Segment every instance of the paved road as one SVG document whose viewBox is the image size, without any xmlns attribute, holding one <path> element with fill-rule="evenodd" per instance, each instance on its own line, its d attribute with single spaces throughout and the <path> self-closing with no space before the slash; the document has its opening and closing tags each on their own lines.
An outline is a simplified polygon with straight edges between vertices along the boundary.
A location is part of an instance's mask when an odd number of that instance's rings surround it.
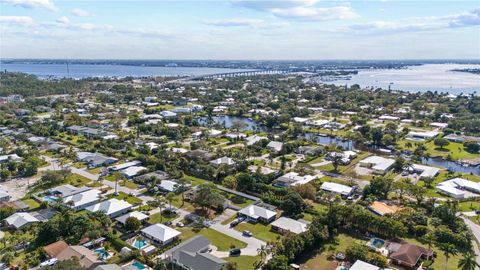
<svg viewBox="0 0 480 270">
<path fill-rule="evenodd" d="M 477 258 L 477 262 L 479 262 L 480 264 L 480 250 L 477 243 L 479 243 L 480 241 L 480 226 L 476 224 L 466 217 L 465 216 L 461 216 L 467 226 L 469 227 L 477 241 L 472 241 Z"/>
</svg>

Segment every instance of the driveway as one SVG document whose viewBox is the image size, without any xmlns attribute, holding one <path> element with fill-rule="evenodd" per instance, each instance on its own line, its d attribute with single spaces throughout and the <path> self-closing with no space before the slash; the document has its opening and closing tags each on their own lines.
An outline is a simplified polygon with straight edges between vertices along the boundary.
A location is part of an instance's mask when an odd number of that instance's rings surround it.
<svg viewBox="0 0 480 270">
<path fill-rule="evenodd" d="M 478 246 L 478 244 L 480 241 L 480 226 L 473 222 L 468 218 L 464 216 L 461 216 L 465 223 L 470 229 L 477 241 L 472 241 L 473 247 L 474 247 L 474 251 L 477 257 L 477 262 L 480 262 L 480 250 Z"/>
</svg>

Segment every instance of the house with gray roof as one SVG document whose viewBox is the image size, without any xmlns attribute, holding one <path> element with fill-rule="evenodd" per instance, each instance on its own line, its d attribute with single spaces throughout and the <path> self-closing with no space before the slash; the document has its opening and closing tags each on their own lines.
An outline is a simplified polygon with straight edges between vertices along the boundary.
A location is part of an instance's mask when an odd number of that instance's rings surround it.
<svg viewBox="0 0 480 270">
<path fill-rule="evenodd" d="M 166 258 L 173 263 L 177 264 L 177 265 L 186 269 L 197 270 L 220 270 L 227 262 L 224 260 L 214 256 L 208 252 L 210 244 L 210 240 L 203 236 L 198 235 L 185 241 L 171 249 L 166 252 L 165 253 Z"/>
</svg>

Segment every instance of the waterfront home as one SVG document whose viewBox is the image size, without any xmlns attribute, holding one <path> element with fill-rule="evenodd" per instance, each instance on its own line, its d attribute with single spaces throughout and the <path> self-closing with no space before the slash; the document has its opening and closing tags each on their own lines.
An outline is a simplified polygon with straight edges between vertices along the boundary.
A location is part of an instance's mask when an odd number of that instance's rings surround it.
<svg viewBox="0 0 480 270">
<path fill-rule="evenodd" d="M 216 257 L 208 252 L 210 247 L 211 243 L 209 239 L 201 235 L 197 235 L 185 241 L 169 250 L 164 253 L 166 259 L 171 262 L 185 269 L 198 270 L 220 270 L 227 262 L 224 260 Z"/>
<path fill-rule="evenodd" d="M 438 184 L 436 188 L 439 193 L 442 193 L 454 198 L 460 199 L 470 197 L 479 196 L 475 194 L 480 194 L 480 183 L 474 182 L 466 179 L 460 178 L 452 178 L 454 179 L 447 180 Z"/>
<path fill-rule="evenodd" d="M 353 193 L 354 189 L 355 188 L 344 185 L 331 182 L 325 182 L 321 185 L 320 189 L 326 192 L 337 194 L 344 196 L 349 196 Z"/>
<path fill-rule="evenodd" d="M 245 140 L 246 145 L 249 146 L 254 145 L 256 143 L 261 141 L 262 140 L 268 140 L 268 138 L 266 137 L 256 135 L 252 135 L 252 136 L 247 137 Z"/>
<path fill-rule="evenodd" d="M 279 233 L 283 234 L 286 232 L 294 233 L 295 234 L 299 234 L 304 232 L 307 231 L 308 224 L 303 222 L 299 221 L 286 217 L 280 217 L 280 218 L 271 223 L 272 227 L 272 231 L 273 230 Z"/>
<path fill-rule="evenodd" d="M 393 166 L 395 162 L 395 160 L 378 156 L 370 156 L 360 161 L 359 164 L 362 167 L 366 167 L 372 170 L 374 174 L 379 174 L 383 175 L 387 173 Z"/>
<path fill-rule="evenodd" d="M 174 241 L 179 238 L 178 237 L 182 233 L 163 224 L 157 223 L 152 225 L 151 225 L 141 230 L 142 235 L 149 239 L 150 240 L 155 244 L 163 246 L 168 244 Z"/>
<path fill-rule="evenodd" d="M 116 199 L 117 198 L 113 198 L 108 200 L 107 200 L 88 207 L 86 209 L 89 213 L 93 213 L 99 211 L 103 212 L 104 213 L 110 218 L 114 218 L 126 213 L 130 211 L 132 207 L 133 206 L 129 203 L 125 201 Z"/>
<path fill-rule="evenodd" d="M 274 180 L 274 185 L 278 187 L 286 187 L 300 185 L 308 183 L 312 181 L 318 177 L 311 175 L 301 175 L 295 172 L 290 172 L 286 174 L 282 176 L 281 176 Z"/>
<path fill-rule="evenodd" d="M 411 164 L 413 165 L 409 166 L 407 170 L 408 170 L 411 172 L 418 173 L 419 175 L 419 179 L 423 180 L 424 179 L 431 179 L 435 178 L 438 174 L 440 170 L 439 168 L 428 166 L 417 164 Z"/>
<path fill-rule="evenodd" d="M 256 205 L 249 205 L 238 212 L 239 217 L 244 217 L 248 219 L 248 221 L 254 222 L 258 222 L 269 223 L 276 219 L 276 212 Z"/>
</svg>

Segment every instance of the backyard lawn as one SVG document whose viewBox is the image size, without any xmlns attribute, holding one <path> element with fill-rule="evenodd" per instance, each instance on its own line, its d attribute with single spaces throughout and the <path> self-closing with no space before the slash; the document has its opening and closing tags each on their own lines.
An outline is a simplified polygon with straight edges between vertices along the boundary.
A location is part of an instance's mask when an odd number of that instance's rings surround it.
<svg viewBox="0 0 480 270">
<path fill-rule="evenodd" d="M 186 175 L 186 173 L 183 177 L 183 179 L 184 179 L 191 182 L 192 186 L 196 186 L 202 184 L 206 182 L 210 182 L 208 180 L 200 178 L 194 176 Z"/>
<path fill-rule="evenodd" d="M 70 174 L 72 175 L 68 176 L 66 180 L 67 184 L 70 184 L 76 187 L 81 187 L 86 185 L 91 182 L 91 180 L 85 177 L 78 174 Z"/>
<path fill-rule="evenodd" d="M 41 204 L 34 199 L 30 198 L 29 198 L 27 199 L 22 200 L 24 203 L 28 205 L 29 209 L 30 210 L 38 208 L 40 205 Z"/>
<path fill-rule="evenodd" d="M 231 262 L 235 262 L 237 266 L 237 269 L 242 270 L 254 270 L 255 268 L 255 264 L 261 261 L 259 256 L 239 256 L 237 257 L 233 257 L 223 258 L 227 261 Z"/>
<path fill-rule="evenodd" d="M 163 223 L 174 220 L 174 219 L 178 217 L 178 215 L 174 214 L 172 215 L 167 217 L 165 214 L 162 214 L 162 218 L 160 213 L 156 213 L 152 215 L 151 215 L 148 221 L 150 224 Z"/>
<path fill-rule="evenodd" d="M 267 242 L 272 241 L 276 241 L 282 236 L 272 231 L 271 230 L 271 225 L 266 225 L 259 223 L 254 224 L 246 222 L 243 222 L 234 227 L 236 231 L 244 232 L 242 231 L 246 230 L 250 231 L 253 235 L 253 237 L 254 237 Z"/>
<path fill-rule="evenodd" d="M 189 227 L 183 228 L 176 228 L 177 230 L 182 232 L 181 236 L 180 236 L 183 241 L 199 234 L 204 236 L 210 240 L 212 244 L 217 247 L 219 251 L 229 251 L 232 247 L 239 248 L 243 248 L 247 246 L 247 244 L 231 237 L 221 233 L 209 228 L 204 228 L 197 232 L 193 231 L 193 228 Z M 241 269 L 243 268 L 238 268 Z"/>
<path fill-rule="evenodd" d="M 425 145 L 427 148 L 427 152 L 431 155 L 429 156 L 434 156 L 445 157 L 450 154 L 453 160 L 465 159 L 474 158 L 479 158 L 479 154 L 475 154 L 467 152 L 464 148 L 462 143 L 450 142 L 450 144 L 446 146 L 442 149 L 434 145 L 434 141 L 433 140 L 431 141 L 426 143 Z"/>
<path fill-rule="evenodd" d="M 141 204 L 142 202 L 143 201 L 133 196 L 131 196 L 125 193 L 121 192 L 119 192 L 116 196 L 113 194 L 108 195 L 108 198 L 115 198 L 120 200 L 124 200 L 131 204 Z"/>
</svg>

